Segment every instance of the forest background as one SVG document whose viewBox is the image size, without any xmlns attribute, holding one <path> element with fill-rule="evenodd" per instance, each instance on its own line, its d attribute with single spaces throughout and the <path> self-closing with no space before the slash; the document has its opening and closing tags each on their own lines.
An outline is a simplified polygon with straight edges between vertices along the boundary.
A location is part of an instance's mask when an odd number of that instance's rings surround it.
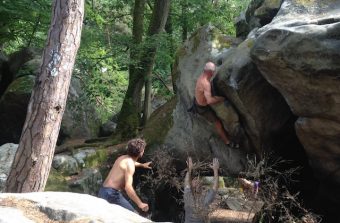
<svg viewBox="0 0 340 223">
<path fill-rule="evenodd" d="M 190 0 L 154 1 L 148 0 L 123 1 L 114 0 L 86 0 L 81 43 L 77 56 L 73 77 L 80 79 L 83 84 L 85 94 L 80 98 L 84 102 L 94 104 L 103 124 L 110 119 L 118 123 L 118 128 L 122 133 L 123 138 L 132 137 L 140 127 L 144 126 L 150 114 L 150 102 L 147 97 L 158 98 L 162 101 L 170 100 L 176 92 L 175 79 L 171 74 L 177 48 L 200 26 L 210 23 L 220 29 L 223 33 L 235 36 L 235 20 L 248 5 L 250 0 L 219 0 L 212 1 Z M 6 56 L 25 47 L 43 49 L 45 44 L 51 17 L 51 0 L 23 0 L 9 1 L 3 0 L 0 4 L 0 48 Z M 157 15 L 159 20 L 163 17 L 166 21 L 165 27 L 155 31 L 155 18 L 151 18 L 157 8 L 157 1 L 160 5 L 168 3 L 168 13 Z M 153 58 L 145 60 L 154 52 Z M 146 71 L 149 66 L 151 72 Z"/>
</svg>

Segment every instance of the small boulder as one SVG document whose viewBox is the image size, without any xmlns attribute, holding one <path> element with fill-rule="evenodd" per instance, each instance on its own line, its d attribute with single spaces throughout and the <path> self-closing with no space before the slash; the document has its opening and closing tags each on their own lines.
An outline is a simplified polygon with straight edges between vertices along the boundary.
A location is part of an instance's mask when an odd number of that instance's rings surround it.
<svg viewBox="0 0 340 223">
<path fill-rule="evenodd" d="M 8 143 L 1 146 L 0 147 L 0 164 L 1 162 L 0 169 L 0 193 L 4 188 L 5 184 L 13 161 L 15 156 L 16 150 L 17 152 L 18 144 Z"/>
<path fill-rule="evenodd" d="M 60 155 L 55 155 L 52 162 L 52 167 L 61 172 L 69 174 L 69 175 L 76 174 L 78 173 L 80 168 L 76 159 L 68 155 L 64 155 L 62 154 Z"/>
</svg>

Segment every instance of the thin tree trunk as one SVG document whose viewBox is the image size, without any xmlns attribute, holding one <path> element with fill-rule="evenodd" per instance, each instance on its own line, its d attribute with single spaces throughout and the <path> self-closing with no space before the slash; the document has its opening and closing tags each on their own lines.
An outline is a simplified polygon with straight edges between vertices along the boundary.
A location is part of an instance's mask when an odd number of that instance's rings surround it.
<svg viewBox="0 0 340 223">
<path fill-rule="evenodd" d="M 129 83 L 128 87 L 118 119 L 117 131 L 120 132 L 123 138 L 128 138 L 133 137 L 137 134 L 137 130 L 139 126 L 140 122 L 141 102 L 141 94 L 144 83 L 144 78 L 140 71 L 139 63 L 140 59 L 141 51 L 140 46 L 142 42 L 143 35 L 144 29 L 144 15 L 146 0 L 135 0 L 133 15 L 133 43 L 130 49 Z"/>
<path fill-rule="evenodd" d="M 111 33 L 110 26 L 106 26 L 105 31 L 106 31 L 106 35 L 109 48 L 110 49 L 112 49 L 111 39 L 110 36 L 111 38 Z"/>
<path fill-rule="evenodd" d="M 30 37 L 26 47 L 28 47 L 26 48 L 30 47 L 32 41 L 37 30 L 39 25 L 40 25 L 41 15 L 40 13 L 33 27 L 33 29 Z"/>
<path fill-rule="evenodd" d="M 187 38 L 188 34 L 188 19 L 187 15 L 188 9 L 188 2 L 187 0 L 183 0 L 182 5 L 182 41 L 185 42 Z"/>
<path fill-rule="evenodd" d="M 152 69 L 154 64 L 157 47 L 157 42 L 155 36 L 160 33 L 164 30 L 168 15 L 170 6 L 170 0 L 156 0 L 155 3 L 152 14 L 152 19 L 150 24 L 148 33 L 151 40 L 154 44 L 148 44 L 150 48 L 146 48 L 145 55 L 143 58 L 142 64 L 144 69 L 144 74 L 146 83 L 145 84 L 145 97 L 144 104 L 143 121 L 143 125 L 145 125 L 151 113 L 151 99 L 152 77 Z"/>
<path fill-rule="evenodd" d="M 174 48 L 175 42 L 173 35 L 173 28 L 172 19 L 171 6 L 170 9 L 166 25 L 165 24 L 165 29 L 168 34 L 169 34 L 170 38 L 170 55 L 173 60 L 175 56 L 175 46 Z M 172 92 L 175 94 L 176 94 L 176 87 L 177 89 L 175 77 L 171 74 L 173 74 L 173 67 L 174 63 L 172 64 L 170 64 L 170 73 L 173 90 Z"/>
<path fill-rule="evenodd" d="M 81 31 L 84 12 L 84 0 L 54 0 L 52 20 L 47 42 L 43 55 L 43 61 L 31 97 L 28 107 L 28 110 L 19 145 L 6 185 L 6 192 L 26 192 L 43 191 L 45 187 L 49 173 L 62 118 L 65 108 L 71 77 L 76 55 L 80 42 Z"/>
<path fill-rule="evenodd" d="M 135 84 L 132 97 L 133 98 L 133 102 L 136 106 L 136 112 L 138 112 L 138 116 L 140 116 L 141 108 L 141 103 L 142 91 L 144 80 L 143 76 L 140 73 L 140 68 L 139 64 L 140 60 L 140 56 L 142 51 L 141 45 L 143 41 L 144 25 L 144 14 L 145 10 L 146 0 L 136 0 L 134 9 L 133 18 L 133 45 L 130 52 L 130 64 L 129 68 L 130 72 L 130 78 L 132 78 Z"/>
</svg>

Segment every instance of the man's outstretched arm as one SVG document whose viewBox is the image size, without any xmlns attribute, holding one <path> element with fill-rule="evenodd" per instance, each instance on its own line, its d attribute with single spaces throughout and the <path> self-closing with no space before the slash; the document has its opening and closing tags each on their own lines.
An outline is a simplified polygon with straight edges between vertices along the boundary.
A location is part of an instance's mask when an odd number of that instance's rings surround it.
<svg viewBox="0 0 340 223">
<path fill-rule="evenodd" d="M 136 161 L 135 162 L 135 167 L 138 167 L 139 169 L 139 167 L 147 169 L 152 169 L 152 167 L 150 166 L 152 162 L 140 163 Z"/>
<path fill-rule="evenodd" d="M 127 164 L 127 168 L 125 174 L 125 191 L 129 197 L 142 211 L 147 212 L 149 208 L 148 205 L 148 204 L 142 202 L 140 198 L 138 196 L 133 187 L 133 175 L 135 171 L 135 167 L 133 162 Z"/>
</svg>

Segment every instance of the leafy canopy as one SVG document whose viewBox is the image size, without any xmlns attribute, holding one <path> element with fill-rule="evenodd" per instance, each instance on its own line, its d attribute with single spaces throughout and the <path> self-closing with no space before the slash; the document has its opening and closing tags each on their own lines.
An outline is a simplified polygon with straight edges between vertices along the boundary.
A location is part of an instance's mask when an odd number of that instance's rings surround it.
<svg viewBox="0 0 340 223">
<path fill-rule="evenodd" d="M 74 76 L 82 80 L 85 88 L 85 93 L 81 98 L 95 105 L 102 118 L 103 122 L 119 112 L 128 85 L 128 68 L 130 64 L 139 62 L 130 60 L 129 53 L 133 45 L 132 36 L 132 13 L 134 4 L 133 0 L 126 1 L 114 0 L 86 0 L 85 9 L 85 15 L 83 27 L 81 44 L 77 57 Z M 153 95 L 167 100 L 173 96 L 171 75 L 171 70 L 176 50 L 183 42 L 182 34 L 185 29 L 188 36 L 202 25 L 209 23 L 217 27 L 224 33 L 231 35 L 235 35 L 234 19 L 245 9 L 250 0 L 216 0 L 212 1 L 190 0 L 172 0 L 169 21 L 165 32 L 150 39 L 146 38 L 147 28 L 149 24 L 153 5 L 153 1 L 149 1 L 146 5 L 144 24 L 144 41 L 136 48 L 141 50 L 151 44 L 159 44 L 152 76 Z M 52 0 L 1 0 L 0 5 L 0 46 L 7 55 L 23 47 L 44 47 L 46 37 L 50 22 Z"/>
</svg>

